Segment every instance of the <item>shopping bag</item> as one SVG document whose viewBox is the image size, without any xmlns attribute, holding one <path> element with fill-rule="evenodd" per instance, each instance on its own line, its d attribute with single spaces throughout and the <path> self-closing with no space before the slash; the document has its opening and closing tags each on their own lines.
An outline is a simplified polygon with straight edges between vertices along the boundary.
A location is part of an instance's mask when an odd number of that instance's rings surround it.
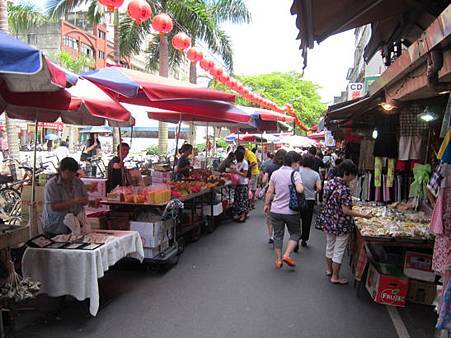
<svg viewBox="0 0 451 338">
<path fill-rule="evenodd" d="M 295 171 L 293 171 L 291 175 L 291 183 L 292 183 L 289 187 L 290 198 L 289 199 L 289 207 L 292 211 L 301 212 L 307 209 L 307 204 L 304 193 L 298 193 L 294 182 L 294 175 Z"/>
<path fill-rule="evenodd" d="M 240 176 L 237 174 L 231 174 L 230 178 L 231 180 L 231 184 L 234 186 L 236 186 L 240 184 Z"/>
</svg>

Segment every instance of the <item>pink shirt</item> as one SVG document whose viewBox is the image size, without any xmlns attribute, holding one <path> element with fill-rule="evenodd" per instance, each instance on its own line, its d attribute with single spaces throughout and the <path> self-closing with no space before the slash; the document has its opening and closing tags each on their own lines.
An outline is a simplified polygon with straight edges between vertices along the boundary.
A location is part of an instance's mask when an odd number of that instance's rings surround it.
<svg viewBox="0 0 451 338">
<path fill-rule="evenodd" d="M 274 188 L 275 193 L 273 200 L 271 204 L 271 213 L 288 214 L 295 214 L 298 212 L 292 211 L 289 207 L 289 202 L 290 196 L 289 189 L 289 185 L 291 185 L 291 175 L 294 170 L 290 167 L 286 166 L 282 166 L 281 168 L 273 172 L 271 176 L 270 183 Z M 298 171 L 295 171 L 294 177 L 294 182 L 298 184 L 302 182 L 301 176 Z"/>
</svg>

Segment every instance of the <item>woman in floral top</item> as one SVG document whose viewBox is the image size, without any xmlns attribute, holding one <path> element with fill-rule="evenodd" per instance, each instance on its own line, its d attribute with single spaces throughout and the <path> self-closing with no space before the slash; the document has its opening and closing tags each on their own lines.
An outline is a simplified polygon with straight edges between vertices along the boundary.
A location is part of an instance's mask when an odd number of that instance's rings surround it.
<svg viewBox="0 0 451 338">
<path fill-rule="evenodd" d="M 328 183 L 324 196 L 324 206 L 323 210 L 324 228 L 326 235 L 326 258 L 327 268 L 326 273 L 330 278 L 331 283 L 343 285 L 348 283 L 347 280 L 340 278 L 339 274 L 343 256 L 351 234 L 355 227 L 353 217 L 363 217 L 370 218 L 372 215 L 364 215 L 352 210 L 352 197 L 350 189 L 348 185 L 356 176 L 358 172 L 356 165 L 350 160 L 344 160 L 337 168 L 337 175 L 333 180 Z"/>
</svg>

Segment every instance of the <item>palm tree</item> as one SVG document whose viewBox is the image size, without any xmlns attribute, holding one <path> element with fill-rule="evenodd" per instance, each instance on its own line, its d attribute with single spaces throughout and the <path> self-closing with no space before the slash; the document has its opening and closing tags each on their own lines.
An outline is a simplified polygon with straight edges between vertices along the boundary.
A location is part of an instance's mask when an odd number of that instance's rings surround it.
<svg viewBox="0 0 451 338">
<path fill-rule="evenodd" d="M 5 0 L 0 0 L 0 31 L 6 32 L 10 32 L 17 35 L 19 31 L 25 31 L 45 23 L 46 17 L 43 15 L 31 5 L 15 5 Z M 20 154 L 17 126 L 5 115 L 5 122 L 8 139 L 9 158 L 20 160 Z"/>
<path fill-rule="evenodd" d="M 96 0 L 47 0 L 47 12 L 52 19 L 59 19 L 65 17 L 72 12 L 78 7 L 87 5 L 88 7 L 87 17 L 89 22 L 94 25 L 100 23 L 106 12 L 105 7 Z M 115 9 L 113 14 L 114 16 L 113 20 L 114 34 L 114 61 L 116 64 L 120 64 L 121 58 L 120 46 L 119 19 L 119 13 L 118 9 Z M 113 148 L 114 150 L 120 141 L 120 129 L 115 127 L 113 130 Z"/>
<path fill-rule="evenodd" d="M 160 75 L 162 75 L 161 70 L 169 68 L 178 69 L 184 60 L 182 54 L 172 48 L 168 50 L 167 40 L 182 29 L 192 37 L 192 46 L 197 42 L 203 42 L 212 53 L 221 57 L 229 71 L 233 72 L 233 56 L 230 38 L 220 26 L 223 22 L 242 23 L 247 23 L 251 21 L 251 16 L 243 0 L 169 0 L 151 1 L 147 0 L 154 12 L 165 12 L 172 16 L 178 27 L 162 39 L 159 35 L 155 35 L 148 47 L 148 68 L 152 70 L 160 69 Z M 129 55 L 140 52 L 145 36 L 152 32 L 149 21 L 139 26 L 132 19 L 125 15 L 121 19 L 120 25 L 121 37 L 121 51 L 123 55 Z M 190 63 L 189 79 L 191 83 L 197 83 L 197 72 L 195 63 Z M 160 132 L 160 151 L 165 152 L 167 141 L 167 131 Z M 194 138 L 191 142 L 195 141 L 195 128 L 191 125 L 190 135 Z M 168 55 L 168 58 L 161 55 Z"/>
</svg>

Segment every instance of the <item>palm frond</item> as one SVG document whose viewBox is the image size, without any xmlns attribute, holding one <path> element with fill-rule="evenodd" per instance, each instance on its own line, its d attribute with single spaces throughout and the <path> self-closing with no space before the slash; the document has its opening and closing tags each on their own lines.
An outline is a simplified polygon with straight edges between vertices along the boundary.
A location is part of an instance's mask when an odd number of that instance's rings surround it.
<svg viewBox="0 0 451 338">
<path fill-rule="evenodd" d="M 7 2 L 8 22 L 10 32 L 14 34 L 21 32 L 27 31 L 34 27 L 37 27 L 42 25 L 49 21 L 49 18 L 43 14 L 32 5 L 28 4 L 20 4 L 16 5 L 10 2 Z"/>
<path fill-rule="evenodd" d="M 47 0 L 46 11 L 49 16 L 54 19 L 60 19 L 62 18 L 71 11 L 72 11 L 79 6 L 85 5 L 89 2 L 98 2 L 95 0 Z"/>
<path fill-rule="evenodd" d="M 102 5 L 97 1 L 91 1 L 88 8 L 87 15 L 88 22 L 93 25 L 99 24 L 101 21 L 105 13 L 105 7 Z"/>
<path fill-rule="evenodd" d="M 252 18 L 251 19 L 251 14 L 243 0 L 217 0 L 212 2 L 212 10 L 213 16 L 218 23 L 229 22 L 236 24 L 245 23 L 250 23 Z"/>
<path fill-rule="evenodd" d="M 150 20 L 145 22 L 140 25 L 137 25 L 132 18 L 125 14 L 120 16 L 119 31 L 120 29 L 120 50 L 122 56 L 129 56 L 133 54 L 138 54 L 141 50 L 142 44 L 145 40 L 147 35 L 151 33 L 151 25 Z"/>
<path fill-rule="evenodd" d="M 147 69 L 151 71 L 158 71 L 160 63 L 159 57 L 160 41 L 160 36 L 156 34 L 150 42 L 145 51 L 147 55 Z M 169 66 L 172 70 L 177 71 L 185 61 L 184 55 L 178 51 L 173 48 L 169 48 Z M 175 32 L 171 32 L 168 36 L 168 40 L 170 42 Z"/>
</svg>

